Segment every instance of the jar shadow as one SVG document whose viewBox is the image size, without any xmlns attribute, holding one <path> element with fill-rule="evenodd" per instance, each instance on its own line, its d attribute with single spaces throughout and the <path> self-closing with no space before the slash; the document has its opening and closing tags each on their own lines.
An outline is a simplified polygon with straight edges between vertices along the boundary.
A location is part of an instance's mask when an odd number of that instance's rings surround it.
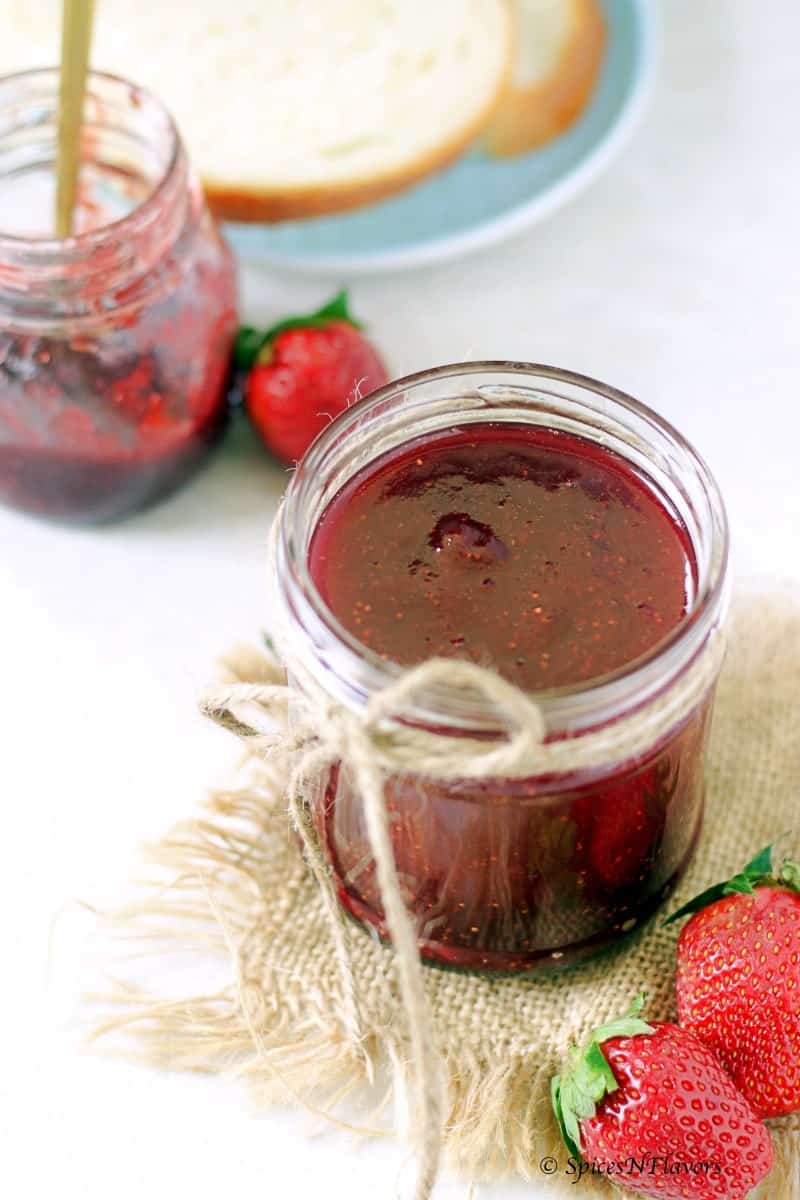
<svg viewBox="0 0 800 1200">
<path fill-rule="evenodd" d="M 289 481 L 292 469 L 271 456 L 260 443 L 241 412 L 234 412 L 218 446 L 192 479 L 183 484 L 180 489 L 121 523 L 96 526 L 94 532 L 117 537 L 187 536 L 195 530 L 212 537 L 225 532 L 240 532 L 252 527 L 264 541 L 273 514 Z"/>
</svg>

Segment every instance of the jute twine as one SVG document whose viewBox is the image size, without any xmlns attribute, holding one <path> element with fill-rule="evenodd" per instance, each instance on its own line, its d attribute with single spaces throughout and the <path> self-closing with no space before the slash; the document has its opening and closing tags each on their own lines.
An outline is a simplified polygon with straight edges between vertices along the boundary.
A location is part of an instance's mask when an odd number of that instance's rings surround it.
<svg viewBox="0 0 800 1200">
<path fill-rule="evenodd" d="M 144 933 L 158 913 L 162 932 L 179 941 L 216 928 L 220 947 L 233 957 L 234 979 L 216 995 L 166 1000 L 120 986 L 110 998 L 117 1007 L 98 1032 L 133 1028 L 152 1061 L 173 1067 L 228 1071 L 233 1060 L 263 1101 L 288 1097 L 335 1117 L 343 1101 L 371 1093 L 388 1064 L 387 1092 L 378 1114 L 391 1102 L 412 1120 L 404 1130 L 419 1154 L 418 1200 L 430 1194 L 442 1154 L 475 1179 L 513 1172 L 534 1178 L 545 1155 L 567 1165 L 549 1109 L 548 1083 L 572 1043 L 625 1008 L 637 991 L 646 991 L 650 1017 L 672 1017 L 675 929 L 658 922 L 613 953 L 554 977 L 522 978 L 453 973 L 420 966 L 413 927 L 401 900 L 383 798 L 383 775 L 408 768 L 442 777 L 524 776 L 558 768 L 565 744 L 544 742 L 544 722 L 528 698 L 484 669 L 450 661 L 423 664 L 373 700 L 361 717 L 337 708 L 305 677 L 290 690 L 278 665 L 255 651 L 238 651 L 229 661 L 229 682 L 205 698 L 206 712 L 241 736 L 248 752 L 241 785 L 211 797 L 211 814 L 181 827 L 151 851 L 170 876 L 121 917 Z M 785 598 L 760 596 L 737 603 L 730 656 L 721 676 L 709 761 L 707 819 L 697 854 L 675 897 L 676 904 L 737 869 L 755 851 L 794 824 L 800 775 L 800 611 Z M 347 760 L 361 794 L 393 948 L 386 948 L 340 914 L 325 861 L 308 818 L 308 802 L 333 761 Z M 478 690 L 508 716 L 508 738 L 498 743 L 434 738 L 392 723 L 391 714 L 431 678 Z M 721 647 L 713 643 L 669 693 L 656 699 L 620 736 L 627 750 L 641 736 L 643 747 L 693 707 L 717 672 Z M 795 1116 L 773 1123 L 778 1163 L 760 1192 L 765 1200 L 800 1200 L 800 1121 Z M 613 761 L 617 743 L 591 733 L 573 743 L 570 765 Z M 609 1186 L 596 1178 L 581 1184 L 587 1196 Z M 289 835 L 288 809 L 304 847 Z"/>
</svg>

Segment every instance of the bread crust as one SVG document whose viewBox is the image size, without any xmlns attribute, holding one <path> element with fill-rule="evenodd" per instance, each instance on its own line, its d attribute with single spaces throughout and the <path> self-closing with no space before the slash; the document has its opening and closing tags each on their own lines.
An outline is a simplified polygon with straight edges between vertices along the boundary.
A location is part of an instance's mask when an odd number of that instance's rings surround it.
<svg viewBox="0 0 800 1200">
<path fill-rule="evenodd" d="M 407 189 L 423 179 L 450 166 L 483 135 L 497 114 L 506 96 L 514 65 L 516 23 L 508 0 L 502 0 L 506 16 L 506 44 L 503 69 L 498 73 L 495 89 L 482 111 L 446 142 L 421 155 L 411 163 L 376 176 L 308 187 L 254 188 L 244 184 L 236 185 L 203 175 L 202 180 L 209 207 L 218 219 L 246 223 L 275 223 L 344 212 L 372 204 Z"/>
<path fill-rule="evenodd" d="M 494 117 L 487 131 L 485 143 L 487 151 L 495 157 L 511 157 L 527 153 L 561 134 L 577 120 L 591 98 L 602 66 L 607 39 L 606 25 L 599 0 L 569 0 L 573 10 L 570 35 L 551 74 L 547 79 L 526 87 L 515 86 L 512 80 L 501 99 Z"/>
</svg>

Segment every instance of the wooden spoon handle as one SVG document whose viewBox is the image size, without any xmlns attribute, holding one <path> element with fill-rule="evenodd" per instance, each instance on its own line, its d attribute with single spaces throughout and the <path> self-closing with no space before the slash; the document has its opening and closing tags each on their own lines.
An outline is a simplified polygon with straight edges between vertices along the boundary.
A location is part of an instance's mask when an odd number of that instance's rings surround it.
<svg viewBox="0 0 800 1200">
<path fill-rule="evenodd" d="M 72 234 L 79 170 L 81 128 L 94 13 L 94 0 L 63 0 L 61 62 L 57 158 L 56 217 L 56 236 L 62 239 Z"/>
</svg>

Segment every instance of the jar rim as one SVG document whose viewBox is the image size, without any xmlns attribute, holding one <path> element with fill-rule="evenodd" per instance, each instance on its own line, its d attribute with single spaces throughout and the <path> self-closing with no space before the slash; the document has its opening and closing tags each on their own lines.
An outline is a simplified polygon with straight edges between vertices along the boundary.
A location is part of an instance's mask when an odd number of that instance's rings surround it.
<svg viewBox="0 0 800 1200">
<path fill-rule="evenodd" d="M 711 470 L 689 441 L 665 418 L 630 395 L 589 376 L 549 365 L 509 360 L 486 360 L 442 365 L 394 380 L 350 406 L 321 432 L 298 465 L 286 493 L 276 536 L 277 578 L 273 580 L 280 616 L 312 636 L 315 662 L 304 665 L 323 669 L 325 685 L 350 707 L 360 707 L 373 692 L 393 683 L 408 668 L 385 660 L 350 633 L 328 608 L 311 575 L 307 554 L 300 551 L 292 529 L 301 517 L 305 493 L 318 479 L 329 453 L 342 445 L 364 417 L 397 396 L 438 381 L 485 374 L 520 376 L 520 382 L 505 384 L 507 392 L 517 398 L 522 389 L 534 390 L 536 380 L 553 382 L 598 395 L 657 431 L 692 470 L 708 503 L 712 545 L 702 574 L 699 562 L 696 592 L 687 615 L 646 653 L 608 674 L 576 684 L 526 693 L 541 707 L 550 736 L 569 735 L 601 725 L 662 692 L 699 654 L 724 617 L 728 601 L 729 530 L 724 504 Z M 497 728 L 496 713 L 478 712 L 472 703 L 439 692 L 410 716 L 425 722 L 446 720 L 448 725 L 493 731 Z M 346 673 L 359 684 L 337 689 L 336 675 Z M 374 454 L 359 464 L 359 468 L 376 459 Z M 419 435 L 410 429 L 406 442 Z M 484 422 L 494 419 L 485 409 Z M 454 408 L 460 396 L 452 395 Z"/>
<path fill-rule="evenodd" d="M 135 96 L 137 108 L 147 105 L 158 115 L 169 141 L 165 165 L 154 185 L 144 200 L 122 216 L 97 227 L 65 238 L 20 236 L 0 231 L 0 256 L 23 252 L 46 260 L 56 252 L 68 249 L 77 259 L 87 257 L 108 240 L 109 234 L 127 233 L 135 234 L 136 230 L 150 224 L 181 165 L 183 149 L 181 136 L 171 112 L 151 90 L 115 73 L 91 69 L 87 76 L 86 91 L 89 96 L 93 84 L 99 83 L 118 91 L 120 95 Z M 60 75 L 58 67 L 39 67 L 0 75 L 0 105 L 2 105 L 4 89 L 26 83 L 53 82 L 53 92 L 57 95 Z"/>
</svg>

